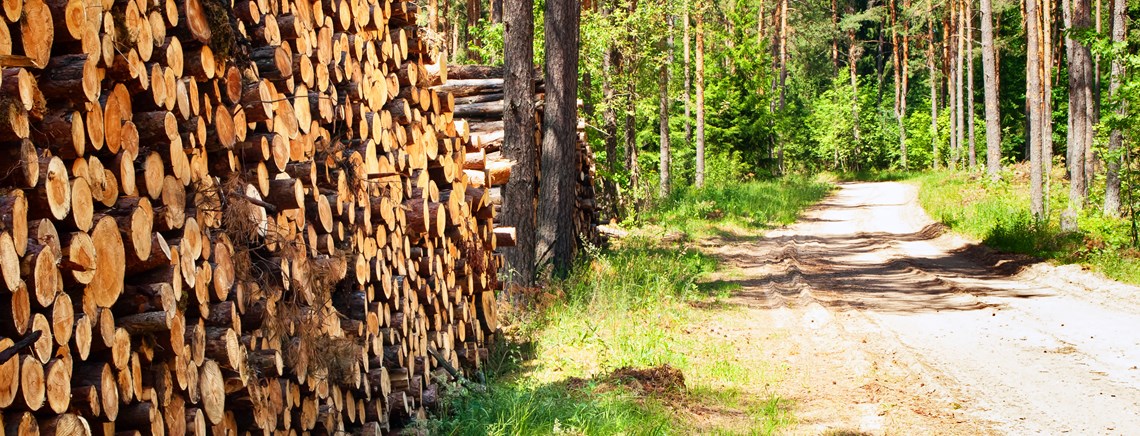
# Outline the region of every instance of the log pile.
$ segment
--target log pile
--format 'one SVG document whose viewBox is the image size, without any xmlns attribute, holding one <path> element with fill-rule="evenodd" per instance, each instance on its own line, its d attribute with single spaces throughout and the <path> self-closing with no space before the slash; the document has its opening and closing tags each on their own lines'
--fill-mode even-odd
<svg viewBox="0 0 1140 436">
<path fill-rule="evenodd" d="M 484 160 L 490 165 L 507 165 L 500 149 L 503 141 L 504 129 L 502 118 L 504 103 L 503 85 L 504 69 L 500 67 L 473 65 L 455 65 L 448 68 L 447 81 L 434 89 L 455 96 L 454 114 L 456 118 L 468 121 L 472 146 L 481 150 L 469 160 L 477 165 Z M 599 214 L 595 196 L 595 167 L 594 156 L 586 137 L 584 120 L 579 116 L 576 166 L 578 170 L 577 200 L 574 220 L 579 248 L 585 244 L 596 245 L 601 242 L 600 235 L 596 226 Z M 542 116 L 544 92 L 543 84 L 539 82 L 536 87 L 536 144 L 541 157 L 542 131 Z M 492 188 L 493 198 L 498 198 L 498 188 Z M 434 83 L 441 83 L 437 78 Z"/>
<path fill-rule="evenodd" d="M 477 368 L 486 355 L 485 339 L 496 330 L 497 247 L 513 245 L 513 229 L 495 227 L 494 187 L 505 182 L 510 168 L 487 156 L 469 122 L 454 119 L 455 94 L 430 87 L 448 71 L 421 39 L 415 2 L 378 0 L 4 0 L 0 18 L 0 248 L 0 425 L 10 434 L 99 434 L 378 433 L 417 415 L 438 399 L 437 377 L 458 368 Z"/>
</svg>

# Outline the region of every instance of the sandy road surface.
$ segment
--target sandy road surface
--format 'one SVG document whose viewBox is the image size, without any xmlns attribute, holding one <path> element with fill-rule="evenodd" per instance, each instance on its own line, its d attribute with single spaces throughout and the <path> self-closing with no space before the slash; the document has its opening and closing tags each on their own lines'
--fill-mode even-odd
<svg viewBox="0 0 1140 436">
<path fill-rule="evenodd" d="M 718 240 L 704 246 L 738 267 L 722 278 L 745 286 L 733 300 L 742 310 L 708 327 L 739 343 L 737 359 L 754 360 L 758 367 L 779 374 L 780 383 L 755 389 L 789 398 L 798 423 L 792 434 L 859 433 L 879 434 L 1140 434 L 1140 289 L 1116 283 L 1071 266 L 1058 267 L 998 254 L 942 230 L 917 206 L 915 186 L 897 183 L 847 183 L 793 226 L 770 232 L 758 241 Z"/>
</svg>

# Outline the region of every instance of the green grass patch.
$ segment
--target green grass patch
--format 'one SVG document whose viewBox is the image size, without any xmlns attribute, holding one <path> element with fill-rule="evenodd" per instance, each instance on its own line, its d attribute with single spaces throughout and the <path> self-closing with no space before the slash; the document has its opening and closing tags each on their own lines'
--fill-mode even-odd
<svg viewBox="0 0 1140 436">
<path fill-rule="evenodd" d="M 685 237 L 663 239 L 650 236 L 655 232 L 634 229 L 632 236 L 615 242 L 612 247 L 583 254 L 567 278 L 523 299 L 522 307 L 501 315 L 508 324 L 507 334 L 499 335 L 484 371 L 488 384 L 453 387 L 445 396 L 443 411 L 418 424 L 433 434 L 459 435 L 600 434 L 773 434 L 792 423 L 791 402 L 769 393 L 763 386 L 778 383 L 782 369 L 737 360 L 738 343 L 707 328 L 733 312 L 734 306 L 723 301 L 741 286 L 727 281 L 710 281 L 707 277 L 719 268 L 716 259 L 682 245 L 685 238 L 731 233 L 731 226 L 751 232 L 794 221 L 804 209 L 826 196 L 832 187 L 827 181 L 798 177 L 678 191 L 642 215 L 637 225 L 684 232 Z M 662 389 L 653 381 L 629 381 L 629 371 L 683 374 L 683 384 L 677 389 Z"/>
<path fill-rule="evenodd" d="M 1050 219 L 1039 221 L 1031 215 L 1027 181 L 1008 171 L 1001 181 L 992 181 L 978 175 L 945 171 L 921 174 L 913 179 L 920 185 L 919 200 L 928 214 L 957 231 L 978 239 L 990 247 L 1009 252 L 1026 254 L 1063 263 L 1079 263 L 1101 272 L 1114 279 L 1136 284 L 1140 282 L 1140 253 L 1132 245 L 1127 220 L 1104 217 L 1096 207 L 1089 207 L 1078 219 L 1080 232 L 1062 232 L 1059 226 L 1060 216 L 1066 207 L 1068 189 L 1063 180 L 1054 180 L 1049 207 Z"/>
<path fill-rule="evenodd" d="M 817 177 L 789 176 L 780 179 L 762 180 L 717 186 L 708 186 L 699 189 L 691 187 L 677 190 L 641 216 L 641 223 L 663 227 L 668 231 L 679 231 L 691 237 L 714 236 L 731 237 L 735 235 L 734 228 L 742 229 L 746 231 L 763 229 L 793 223 L 806 207 L 816 203 L 826 196 L 834 186 L 827 181 Z"/>
<path fill-rule="evenodd" d="M 921 174 L 913 171 L 893 170 L 867 170 L 855 172 L 824 173 L 819 177 L 824 180 L 838 182 L 874 182 L 897 181 L 902 181 L 911 179 Z"/>
</svg>

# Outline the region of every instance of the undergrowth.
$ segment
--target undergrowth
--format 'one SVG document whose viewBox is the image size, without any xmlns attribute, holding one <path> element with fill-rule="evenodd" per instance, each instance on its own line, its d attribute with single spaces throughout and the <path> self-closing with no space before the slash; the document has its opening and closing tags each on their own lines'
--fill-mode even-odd
<svg viewBox="0 0 1140 436">
<path fill-rule="evenodd" d="M 779 179 L 761 180 L 699 188 L 688 187 L 676 190 L 640 217 L 642 224 L 658 225 L 672 231 L 678 231 L 692 237 L 704 236 L 716 233 L 721 226 L 733 226 L 748 230 L 758 230 L 793 223 L 803 209 L 818 202 L 829 193 L 833 185 L 819 178 L 800 176 L 788 176 Z"/>
<path fill-rule="evenodd" d="M 738 346 L 727 338 L 701 329 L 734 308 L 720 301 L 740 286 L 705 278 L 719 267 L 716 260 L 673 239 L 659 237 L 661 229 L 695 238 L 722 233 L 724 227 L 737 227 L 752 235 L 763 229 L 794 222 L 801 212 L 830 193 L 831 183 L 815 178 L 789 177 L 781 179 L 679 190 L 626 225 L 634 228 L 630 237 L 614 241 L 608 249 L 586 249 L 567 278 L 523 296 L 515 296 L 514 309 L 501 311 L 508 327 L 497 337 L 488 363 L 481 368 L 489 383 L 454 387 L 446 392 L 443 409 L 419 425 L 432 434 L 460 435 L 599 434 L 773 434 L 792 422 L 791 402 L 756 388 L 779 382 L 775 371 L 752 367 L 730 358 Z"/>
<path fill-rule="evenodd" d="M 999 250 L 1030 255 L 1063 263 L 1078 263 L 1103 273 L 1110 278 L 1136 284 L 1140 282 L 1140 253 L 1132 244 L 1127 220 L 1104 217 L 1096 207 L 1089 206 L 1078 220 L 1080 232 L 1064 232 L 1059 228 L 1060 216 L 1066 207 L 1068 188 L 1064 181 L 1054 177 L 1049 206 L 1049 220 L 1037 220 L 1031 215 L 1027 180 L 1024 175 L 1007 169 L 1000 181 L 991 181 L 980 175 L 955 172 L 939 172 L 927 173 L 915 178 L 920 187 L 919 200 L 928 214 L 957 231 L 978 239 L 988 246 Z"/>
</svg>

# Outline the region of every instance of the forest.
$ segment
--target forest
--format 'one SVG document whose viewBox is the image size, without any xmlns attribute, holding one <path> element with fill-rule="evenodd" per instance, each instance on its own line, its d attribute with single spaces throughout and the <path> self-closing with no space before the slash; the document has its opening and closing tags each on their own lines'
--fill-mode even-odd
<svg viewBox="0 0 1140 436">
<path fill-rule="evenodd" d="M 623 217 L 661 193 L 680 187 L 794 173 L 887 171 L 950 168 L 1002 177 L 1003 167 L 1030 175 L 1033 214 L 1072 231 L 1078 224 L 1077 215 L 1098 211 L 1107 216 L 1134 217 L 1134 117 L 1136 44 L 1127 24 L 1137 5 L 1113 1 L 1038 2 L 902 1 L 671 1 L 584 1 L 580 13 L 579 97 L 592 146 L 597 152 L 604 194 L 613 199 L 611 213 Z M 500 64 L 505 60 L 501 3 L 497 0 L 483 6 L 474 1 L 441 6 L 451 62 Z M 540 3 L 536 7 L 535 63 L 543 65 L 543 11 Z"/>
</svg>

